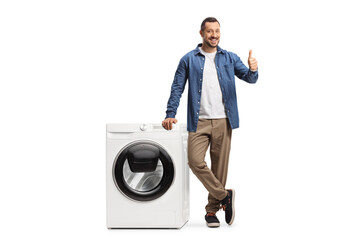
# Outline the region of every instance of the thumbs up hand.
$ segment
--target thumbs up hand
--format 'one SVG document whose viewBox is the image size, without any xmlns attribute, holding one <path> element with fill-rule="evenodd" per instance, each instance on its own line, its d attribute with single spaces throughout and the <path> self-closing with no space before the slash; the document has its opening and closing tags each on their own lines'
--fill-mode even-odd
<svg viewBox="0 0 360 240">
<path fill-rule="evenodd" d="M 251 71 L 256 71 L 258 68 L 257 62 L 256 58 L 253 58 L 252 55 L 252 50 L 250 50 L 249 53 L 248 64 Z"/>
</svg>

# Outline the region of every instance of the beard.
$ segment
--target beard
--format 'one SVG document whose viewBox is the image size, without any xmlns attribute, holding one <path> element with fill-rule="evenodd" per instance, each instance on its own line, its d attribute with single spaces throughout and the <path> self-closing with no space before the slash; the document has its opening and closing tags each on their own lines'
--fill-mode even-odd
<svg viewBox="0 0 360 240">
<path fill-rule="evenodd" d="M 204 42 L 208 47 L 212 48 L 216 48 L 218 45 L 220 41 L 220 40 L 219 38 L 215 45 L 211 43 L 211 41 L 207 39 L 205 40 L 204 38 Z"/>
</svg>

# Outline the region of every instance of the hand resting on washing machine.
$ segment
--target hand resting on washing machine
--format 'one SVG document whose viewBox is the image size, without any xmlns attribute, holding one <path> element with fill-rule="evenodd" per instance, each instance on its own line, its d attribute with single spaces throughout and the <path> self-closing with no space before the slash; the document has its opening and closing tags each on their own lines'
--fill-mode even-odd
<svg viewBox="0 0 360 240">
<path fill-rule="evenodd" d="M 166 118 L 166 119 L 162 121 L 162 126 L 167 130 L 171 130 L 173 126 L 173 122 L 175 124 L 177 123 L 177 119 L 173 118 Z"/>
</svg>

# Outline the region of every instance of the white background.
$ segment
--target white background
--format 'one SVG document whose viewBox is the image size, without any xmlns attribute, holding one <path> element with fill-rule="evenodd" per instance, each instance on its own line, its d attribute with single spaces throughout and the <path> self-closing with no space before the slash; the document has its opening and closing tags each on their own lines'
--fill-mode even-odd
<svg viewBox="0 0 360 240">
<path fill-rule="evenodd" d="M 239 239 L 360 239 L 360 145 L 359 83 L 358 58 L 360 53 L 358 23 L 360 19 L 355 0 L 331 1 L 145 1 L 13 1 L 0 2 L 0 104 L 1 108 L 0 141 L 0 239 L 15 239 L 33 237 L 40 239 L 60 239 L 77 237 L 84 239 L 121 239 L 146 237 L 152 239 L 183 239 L 199 232 L 203 238 L 228 239 L 234 232 Z M 258 84 L 250 85 L 238 79 L 237 90 L 241 128 L 234 130 L 227 186 L 237 190 L 236 219 L 230 228 L 224 221 L 224 212 L 218 214 L 223 226 L 217 229 L 208 229 L 203 221 L 207 192 L 191 173 L 191 219 L 181 230 L 111 230 L 106 229 L 105 198 L 105 123 L 160 123 L 164 118 L 172 81 L 179 59 L 201 42 L 199 31 L 201 21 L 208 16 L 214 16 L 220 21 L 222 34 L 220 46 L 239 55 L 246 64 L 250 48 L 260 64 Z M 180 123 L 186 123 L 187 88 L 182 98 L 177 117 Z"/>
</svg>

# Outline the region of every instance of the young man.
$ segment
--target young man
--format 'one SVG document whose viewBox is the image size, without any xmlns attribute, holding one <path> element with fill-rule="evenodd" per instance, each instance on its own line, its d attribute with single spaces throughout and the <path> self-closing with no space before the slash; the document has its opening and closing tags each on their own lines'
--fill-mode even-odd
<svg viewBox="0 0 360 240">
<path fill-rule="evenodd" d="M 235 191 L 231 189 L 225 189 L 228 167 L 232 129 L 239 128 L 239 121 L 235 85 L 235 76 L 249 83 L 254 83 L 258 80 L 257 61 L 252 56 L 252 50 L 249 51 L 248 69 L 237 55 L 222 49 L 218 46 L 220 39 L 220 24 L 215 18 L 209 17 L 202 22 L 200 33 L 204 43 L 198 45 L 196 49 L 188 53 L 180 60 L 171 89 L 171 94 L 167 104 L 166 118 L 162 123 L 163 127 L 168 130 L 172 129 L 172 124 L 177 122 L 175 116 L 187 79 L 189 84 L 187 116 L 188 144 L 188 165 L 209 192 L 205 218 L 208 227 L 220 227 L 220 223 L 215 213 L 222 207 L 225 212 L 225 220 L 229 225 L 233 223 L 235 214 L 234 207 Z M 211 170 L 207 166 L 205 159 L 205 154 L 210 144 Z"/>
</svg>

